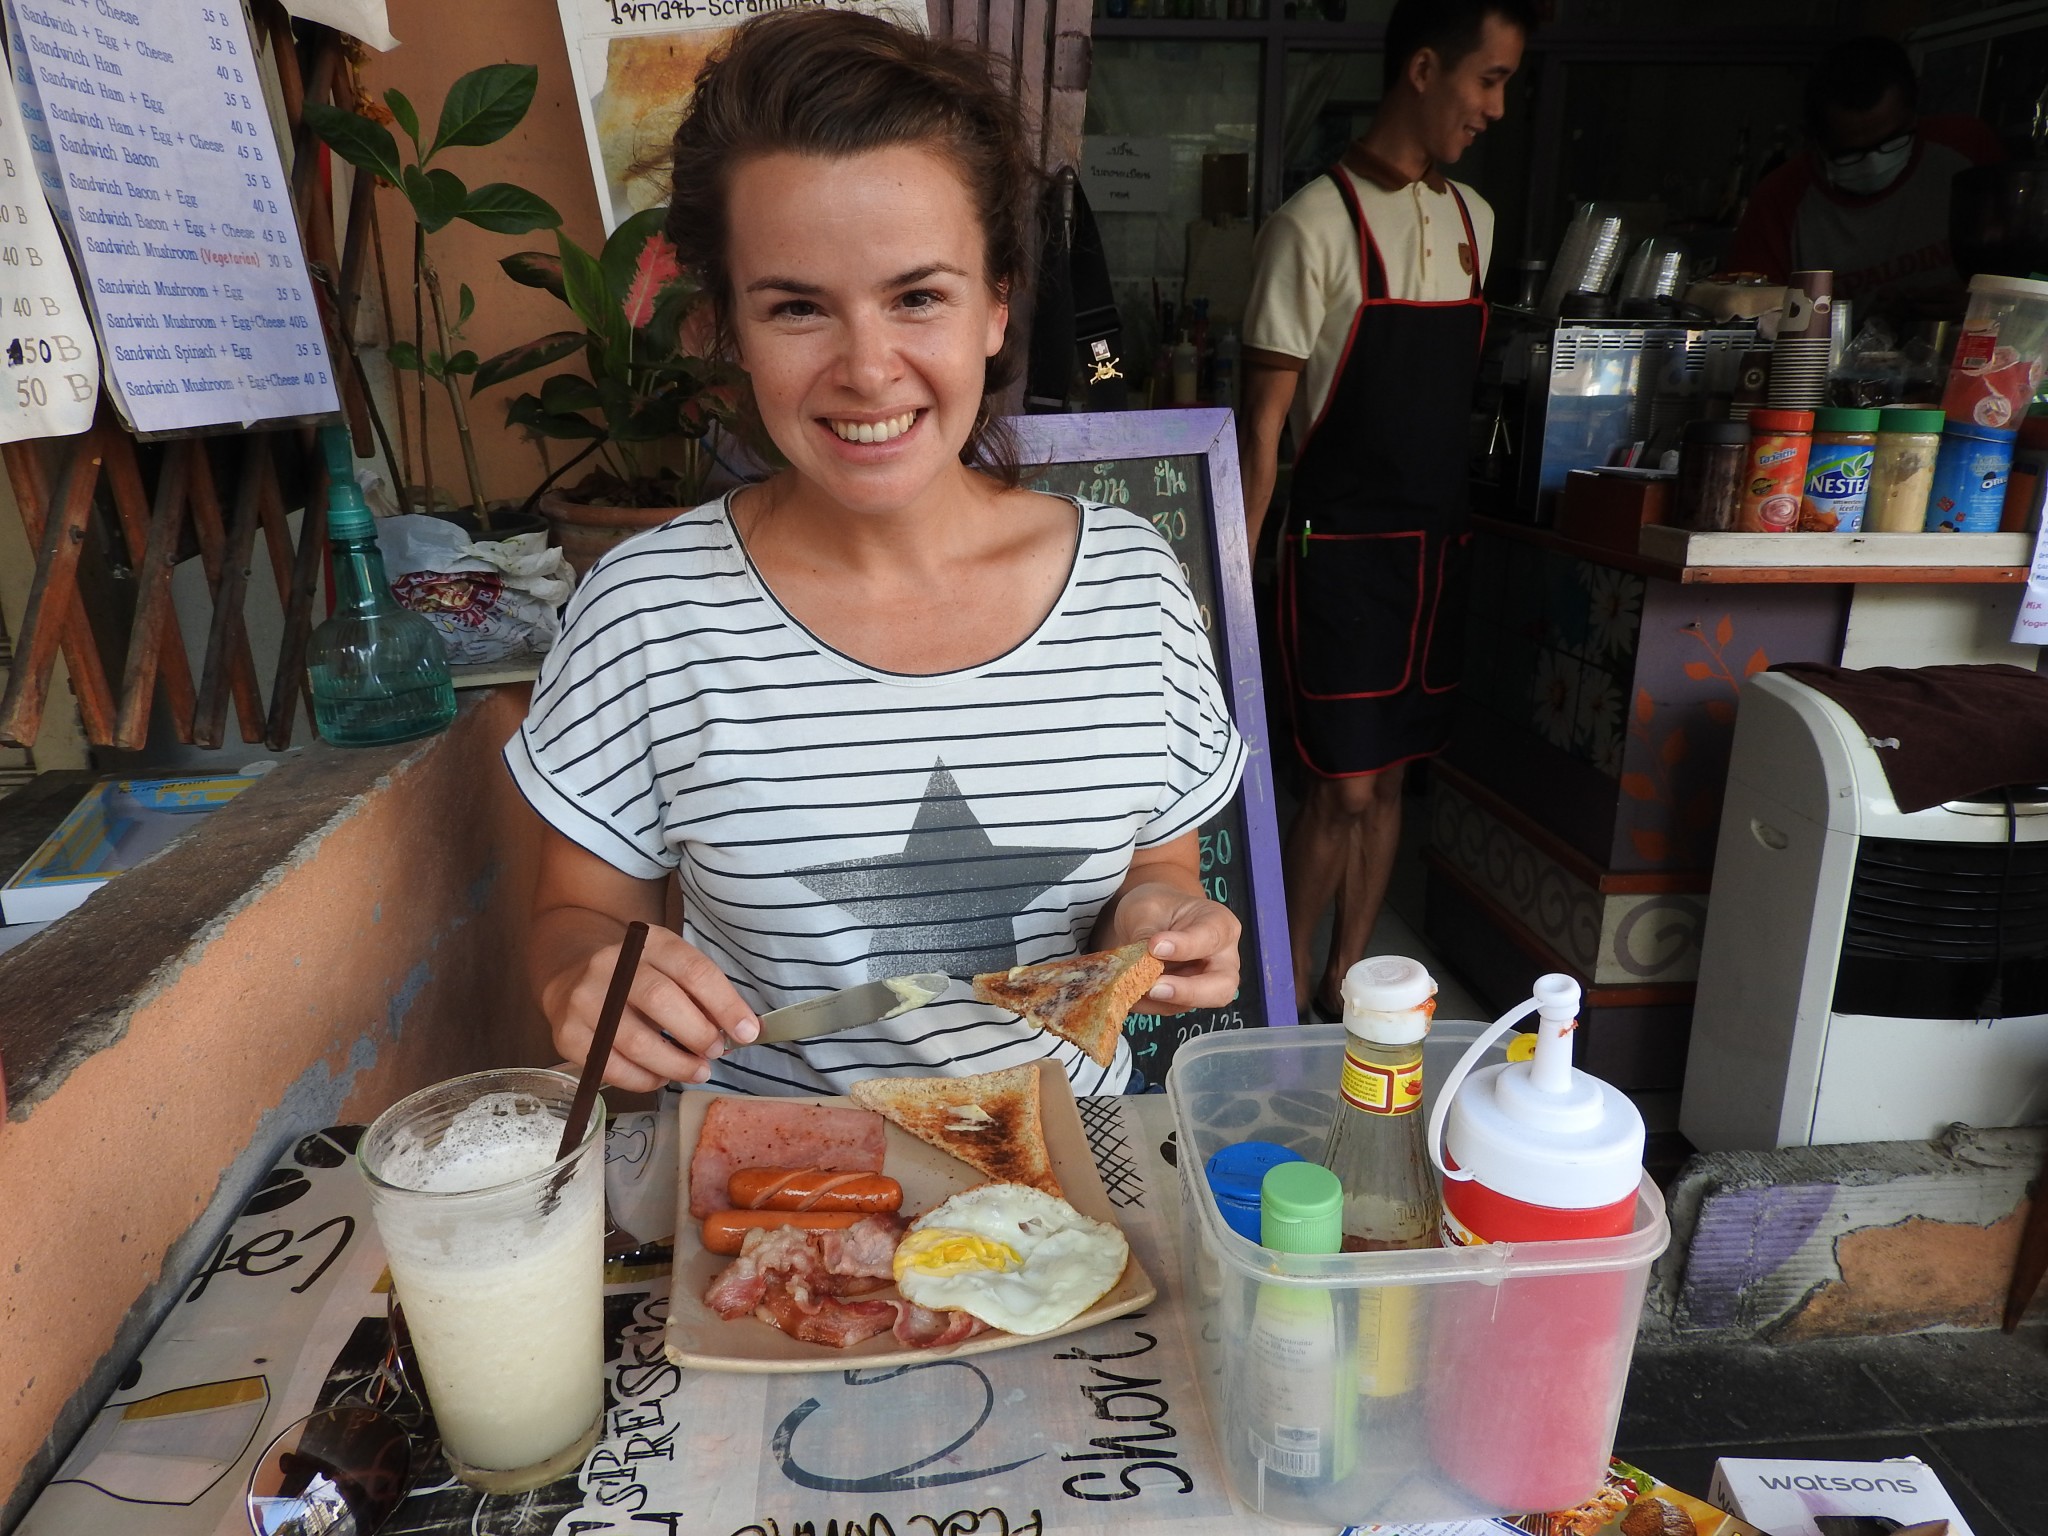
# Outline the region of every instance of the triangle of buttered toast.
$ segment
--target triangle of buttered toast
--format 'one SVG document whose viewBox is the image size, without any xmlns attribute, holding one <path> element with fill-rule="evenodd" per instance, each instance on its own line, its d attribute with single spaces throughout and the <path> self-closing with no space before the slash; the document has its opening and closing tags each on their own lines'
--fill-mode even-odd
<svg viewBox="0 0 2048 1536">
<path fill-rule="evenodd" d="M 1073 1043 L 1104 1068 L 1113 1063 L 1122 1026 L 1131 1008 L 1149 991 L 1165 970 L 1142 941 L 1116 949 L 1054 960 L 973 977 L 972 987 L 976 998 L 1018 1014 L 1044 1030 Z"/>
<path fill-rule="evenodd" d="M 1039 1069 L 1028 1064 L 983 1074 L 941 1077 L 876 1077 L 850 1084 L 847 1095 L 857 1104 L 878 1113 L 910 1135 L 949 1154 L 995 1181 L 1022 1183 L 1056 1196 L 1063 1194 L 1053 1171 L 1041 1121 Z"/>
</svg>

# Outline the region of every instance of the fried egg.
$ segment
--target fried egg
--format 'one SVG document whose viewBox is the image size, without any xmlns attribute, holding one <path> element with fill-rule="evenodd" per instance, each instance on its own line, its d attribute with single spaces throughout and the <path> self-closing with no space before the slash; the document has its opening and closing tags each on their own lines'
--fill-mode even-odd
<svg viewBox="0 0 2048 1536">
<path fill-rule="evenodd" d="M 1118 1283 L 1128 1259 L 1127 1239 L 1116 1227 L 1084 1216 L 1063 1200 L 1024 1184 L 998 1183 L 978 1186 L 954 1196 L 917 1219 L 899 1242 L 892 1264 L 898 1291 L 907 1300 L 934 1310 L 957 1308 L 1000 1330 L 1023 1335 L 1046 1333 L 1078 1316 Z"/>
</svg>

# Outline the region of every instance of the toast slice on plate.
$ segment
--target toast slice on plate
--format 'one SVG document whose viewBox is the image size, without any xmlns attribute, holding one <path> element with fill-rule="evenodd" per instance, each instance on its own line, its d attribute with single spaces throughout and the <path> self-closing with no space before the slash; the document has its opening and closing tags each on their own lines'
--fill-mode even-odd
<svg viewBox="0 0 2048 1536">
<path fill-rule="evenodd" d="M 1124 1019 L 1163 974 L 1164 967 L 1142 941 L 1116 949 L 1069 957 L 973 977 L 973 994 L 980 1000 L 1015 1013 L 1044 1030 L 1074 1044 L 1105 1068 L 1113 1063 Z"/>
<path fill-rule="evenodd" d="M 877 1112 L 910 1135 L 953 1156 L 995 1181 L 1023 1183 L 1058 1197 L 1063 1194 L 1053 1170 L 1041 1120 L 1039 1072 L 1034 1064 L 1025 1064 L 989 1073 L 949 1077 L 875 1077 L 851 1084 L 847 1094 L 857 1105 Z"/>
</svg>

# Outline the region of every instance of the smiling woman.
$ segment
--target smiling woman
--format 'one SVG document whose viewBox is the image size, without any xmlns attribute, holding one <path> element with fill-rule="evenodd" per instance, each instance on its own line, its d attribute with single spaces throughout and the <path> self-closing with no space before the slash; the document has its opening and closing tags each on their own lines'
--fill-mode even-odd
<svg viewBox="0 0 2048 1536">
<path fill-rule="evenodd" d="M 686 921 L 651 932 L 605 1075 L 631 1089 L 678 1079 L 770 1094 L 830 1092 L 876 1072 L 982 1072 L 1052 1055 L 1081 1092 L 1117 1091 L 1131 1075 L 1127 1046 L 1107 1066 L 970 995 L 971 975 L 1141 940 L 1167 965 L 1147 1012 L 1223 1005 L 1237 992 L 1237 919 L 1201 893 L 1195 828 L 1234 793 L 1244 755 L 1178 562 L 1157 532 L 1129 512 L 1024 491 L 991 400 L 1016 367 L 1010 304 L 1028 286 L 1038 179 L 1015 98 L 981 52 L 850 13 L 803 10 L 749 22 L 704 69 L 675 139 L 669 233 L 710 294 L 718 348 L 746 371 L 753 410 L 789 467 L 618 548 L 581 588 L 506 761 L 546 826 L 529 971 L 562 1052 L 581 1059 L 627 923 L 660 924 L 669 874 L 679 879 Z M 755 1043 L 759 1012 L 853 984 L 914 972 L 946 972 L 956 983 L 927 1008 L 803 1043 Z"/>
</svg>

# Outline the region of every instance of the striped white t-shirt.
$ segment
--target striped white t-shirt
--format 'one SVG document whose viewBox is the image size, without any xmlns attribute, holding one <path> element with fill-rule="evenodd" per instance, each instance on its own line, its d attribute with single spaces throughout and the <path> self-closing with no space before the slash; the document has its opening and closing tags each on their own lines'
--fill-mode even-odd
<svg viewBox="0 0 2048 1536">
<path fill-rule="evenodd" d="M 1079 1093 L 1116 1092 L 1130 1075 L 1127 1044 L 1105 1070 L 1070 1045 L 972 999 L 966 977 L 1085 951 L 1098 912 L 1120 886 L 1134 853 L 1191 832 L 1234 794 L 1245 758 L 1195 605 L 1171 549 L 1149 524 L 1127 511 L 1084 503 L 1074 565 L 1053 611 L 1021 645 L 985 665 L 933 676 L 882 672 L 831 649 L 789 615 L 757 576 L 721 500 L 695 509 L 607 554 L 579 590 L 506 761 L 526 798 L 562 834 L 635 878 L 680 874 L 687 939 L 705 952 L 761 1012 L 864 981 L 929 970 L 956 978 L 943 999 L 896 1019 L 800 1043 L 747 1046 L 715 1063 L 713 1084 L 754 1093 L 832 1093 L 867 1075 L 981 1072 L 1054 1055 Z"/>
</svg>

